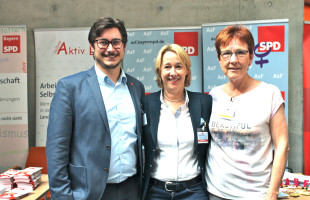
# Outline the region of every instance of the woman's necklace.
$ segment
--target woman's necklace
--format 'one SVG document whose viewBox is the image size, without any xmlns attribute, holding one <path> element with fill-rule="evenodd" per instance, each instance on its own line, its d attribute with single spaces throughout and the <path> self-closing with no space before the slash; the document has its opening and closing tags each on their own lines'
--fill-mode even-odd
<svg viewBox="0 0 310 200">
<path fill-rule="evenodd" d="M 165 94 L 164 96 L 168 101 L 173 102 L 177 102 L 182 100 L 185 96 L 184 92 L 183 95 L 181 98 L 174 100 L 172 100 L 167 97 L 166 96 Z"/>
</svg>

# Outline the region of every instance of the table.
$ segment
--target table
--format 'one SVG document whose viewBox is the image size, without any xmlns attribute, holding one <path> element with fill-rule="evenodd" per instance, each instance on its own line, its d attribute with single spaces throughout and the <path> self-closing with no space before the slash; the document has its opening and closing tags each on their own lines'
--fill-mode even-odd
<svg viewBox="0 0 310 200">
<path fill-rule="evenodd" d="M 20 199 L 23 200 L 37 200 L 43 197 L 45 197 L 46 200 L 46 195 L 49 190 L 48 175 L 46 174 L 42 174 L 41 178 L 41 182 L 39 186 L 33 190 L 34 191 L 30 193 L 25 197 Z"/>
<path fill-rule="evenodd" d="M 298 178 L 300 180 L 305 180 L 305 177 L 304 179 L 303 174 L 299 173 L 292 173 L 285 171 L 284 176 L 285 178 L 283 179 L 288 178 L 290 179 L 288 180 L 294 180 L 294 178 Z M 285 200 L 286 199 L 302 200 L 310 200 L 310 196 L 299 195 L 301 196 L 297 197 L 293 197 L 285 198 L 281 198 Z"/>
<path fill-rule="evenodd" d="M 37 200 L 44 196 L 46 200 L 46 195 L 49 190 L 48 177 L 48 175 L 46 174 L 42 174 L 41 181 L 41 183 L 35 190 L 25 197 L 20 200 Z M 284 198 L 283 200 L 291 199 L 298 200 L 310 200 L 310 196 L 302 196 L 302 195 L 298 197 L 294 197 Z"/>
<path fill-rule="evenodd" d="M 283 200 L 293 199 L 296 200 L 310 200 L 310 196 L 306 196 L 300 195 L 302 196 L 296 197 L 282 198 L 278 200 L 284 199 Z"/>
<path fill-rule="evenodd" d="M 298 197 L 294 197 L 282 198 L 278 198 L 278 200 L 293 200 L 291 199 L 298 200 L 310 200 L 310 196 L 305 196 L 301 195 Z"/>
</svg>

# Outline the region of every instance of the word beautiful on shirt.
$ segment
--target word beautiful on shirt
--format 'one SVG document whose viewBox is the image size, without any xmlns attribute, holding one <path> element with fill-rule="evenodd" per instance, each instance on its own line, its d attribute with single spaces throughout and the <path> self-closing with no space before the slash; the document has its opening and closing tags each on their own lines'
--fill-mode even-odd
<svg viewBox="0 0 310 200">
<path fill-rule="evenodd" d="M 244 123 L 228 121 L 212 121 L 210 124 L 212 129 L 224 129 L 227 131 L 246 130 L 251 130 L 252 128 L 248 123 Z"/>
<path fill-rule="evenodd" d="M 222 148 L 231 148 L 237 150 L 243 150 L 248 152 L 252 152 L 258 149 L 262 143 L 264 139 L 260 133 L 260 127 L 252 127 L 249 123 L 241 122 L 237 122 L 226 120 L 222 120 L 218 121 L 212 121 L 210 124 L 210 131 L 215 142 L 220 144 Z"/>
</svg>

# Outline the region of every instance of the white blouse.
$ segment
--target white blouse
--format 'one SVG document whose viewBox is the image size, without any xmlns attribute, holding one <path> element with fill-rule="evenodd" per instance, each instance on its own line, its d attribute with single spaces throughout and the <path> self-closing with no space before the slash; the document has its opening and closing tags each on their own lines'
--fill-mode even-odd
<svg viewBox="0 0 310 200">
<path fill-rule="evenodd" d="M 197 156 L 194 153 L 194 133 L 189 110 L 188 105 L 189 99 L 186 91 L 186 99 L 184 104 L 176 110 L 175 115 L 168 105 L 164 102 L 162 92 L 160 97 L 161 105 L 160 117 L 159 121 L 157 137 L 157 142 L 156 151 L 154 159 L 154 165 L 151 177 L 163 181 L 182 181 L 189 180 L 198 176 L 200 172 L 199 169 Z"/>
</svg>

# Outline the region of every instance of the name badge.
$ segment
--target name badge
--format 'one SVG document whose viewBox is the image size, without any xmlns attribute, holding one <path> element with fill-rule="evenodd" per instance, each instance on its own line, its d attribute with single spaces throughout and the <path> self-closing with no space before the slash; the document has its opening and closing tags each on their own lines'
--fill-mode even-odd
<svg viewBox="0 0 310 200">
<path fill-rule="evenodd" d="M 201 128 L 198 128 L 197 131 L 198 144 L 208 143 L 208 133 L 205 129 Z"/>
<path fill-rule="evenodd" d="M 227 120 L 232 120 L 235 116 L 235 112 L 233 108 L 233 106 L 229 105 L 231 106 L 224 107 L 221 111 L 219 115 L 219 117 Z"/>
</svg>

